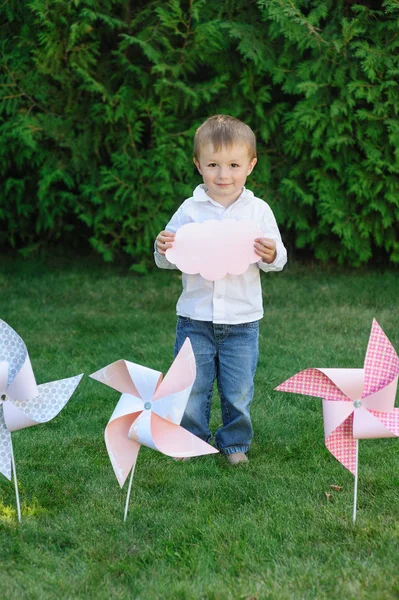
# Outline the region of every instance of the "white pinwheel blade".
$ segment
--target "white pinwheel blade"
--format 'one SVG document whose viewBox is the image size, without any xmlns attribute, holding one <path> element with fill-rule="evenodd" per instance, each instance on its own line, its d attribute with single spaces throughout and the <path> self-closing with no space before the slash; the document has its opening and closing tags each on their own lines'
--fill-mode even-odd
<svg viewBox="0 0 399 600">
<path fill-rule="evenodd" d="M 128 439 L 128 434 L 132 423 L 140 414 L 143 409 L 143 402 L 141 398 L 126 393 L 122 395 L 115 408 L 105 430 L 105 441 L 109 457 L 119 484 L 122 488 L 135 463 L 141 445 L 134 440 Z"/>
<path fill-rule="evenodd" d="M 153 414 L 151 422 L 152 439 L 156 449 L 162 453 L 174 457 L 192 457 L 216 453 L 219 451 L 210 445 L 179 425 L 163 419 L 157 415 Z"/>
<path fill-rule="evenodd" d="M 325 439 L 345 421 L 354 410 L 353 402 L 349 401 L 329 401 L 323 400 L 322 406 L 323 408 L 323 416 Z"/>
<path fill-rule="evenodd" d="M 7 389 L 8 383 L 8 363 L 4 362 L 0 362 L 0 396 L 5 394 Z"/>
<path fill-rule="evenodd" d="M 139 416 L 135 420 L 132 424 L 129 430 L 128 436 L 130 440 L 133 440 L 144 446 L 157 450 L 157 446 L 154 444 L 151 427 L 152 410 L 143 410 Z"/>
<path fill-rule="evenodd" d="M 162 378 L 162 373 L 153 369 L 148 368 L 138 364 L 126 361 L 126 365 L 132 380 L 140 395 L 144 402 L 151 402 L 155 392 Z"/>
<path fill-rule="evenodd" d="M 38 385 L 39 395 L 35 398 L 27 400 L 11 399 L 4 404 L 4 411 L 6 423 L 9 431 L 14 431 L 38 424 L 47 422 L 54 418 L 62 409 L 66 404 L 72 395 L 84 374 L 60 380 Z"/>
<path fill-rule="evenodd" d="M 120 398 L 105 429 L 105 441 L 110 460 L 119 483 L 122 488 L 130 471 L 134 468 L 140 446 L 136 440 L 128 438 L 129 431 L 132 424 L 139 416 L 143 410 L 144 404 L 142 399 L 130 394 L 124 393 Z"/>
<path fill-rule="evenodd" d="M 154 402 L 152 408 L 154 413 L 165 419 L 180 425 L 196 376 L 196 367 L 195 358 L 189 338 L 186 339 L 169 370 L 157 389 L 154 396 Z"/>
<path fill-rule="evenodd" d="M 4 418 L 7 428 L 11 432 L 26 428 L 37 425 L 37 421 L 32 419 L 27 416 L 27 414 L 20 410 L 15 406 L 11 400 L 7 400 L 3 405 Z"/>
<path fill-rule="evenodd" d="M 127 361 L 121 359 L 91 374 L 90 377 L 122 393 L 127 393 L 139 397 L 140 395 L 131 378 L 127 365 Z"/>
<path fill-rule="evenodd" d="M 361 397 L 364 385 L 364 369 L 356 368 L 322 368 L 318 369 L 327 376 L 334 384 L 340 390 L 349 398 L 347 399 L 355 400 Z"/>
<path fill-rule="evenodd" d="M 107 450 L 114 472 L 120 486 L 123 486 L 132 468 L 134 469 L 138 453 L 140 449 L 140 444 L 135 441 L 128 438 L 128 433 L 133 419 L 137 418 L 137 414 L 126 414 L 110 421 L 106 427 L 104 436 Z"/>
<path fill-rule="evenodd" d="M 184 412 L 186 408 L 192 387 L 192 385 L 185 390 L 167 396 L 158 400 L 152 404 L 153 412 L 164 419 L 179 425 L 183 417 Z"/>
<path fill-rule="evenodd" d="M 386 438 L 396 437 L 395 433 L 391 431 L 374 415 L 366 409 L 360 407 L 354 411 L 353 435 L 355 439 L 363 439 Z"/>
<path fill-rule="evenodd" d="M 5 362 L 8 366 L 8 393 L 15 397 L 24 398 L 28 398 L 37 394 L 37 388 L 26 346 L 21 337 L 4 321 L 0 319 L 0 363 Z"/>
<path fill-rule="evenodd" d="M 29 357 L 28 355 L 20 370 L 8 387 L 7 390 L 7 395 L 13 398 L 17 398 L 20 400 L 27 400 L 38 395 L 39 394 L 38 387 L 36 383 Z"/>
<path fill-rule="evenodd" d="M 0 403 L 0 472 L 9 480 L 11 480 L 11 435 L 7 428 L 4 417 L 3 412 L 3 407 Z"/>
<path fill-rule="evenodd" d="M 376 411 L 389 413 L 393 410 L 395 401 L 396 393 L 398 382 L 398 377 L 395 377 L 389 384 L 377 392 L 366 397 L 362 399 L 362 403 L 365 408 Z"/>
<path fill-rule="evenodd" d="M 122 394 L 111 416 L 109 423 L 118 418 L 123 417 L 130 414 L 141 412 L 144 408 L 144 404 L 142 399 L 127 393 L 126 394 Z"/>
</svg>

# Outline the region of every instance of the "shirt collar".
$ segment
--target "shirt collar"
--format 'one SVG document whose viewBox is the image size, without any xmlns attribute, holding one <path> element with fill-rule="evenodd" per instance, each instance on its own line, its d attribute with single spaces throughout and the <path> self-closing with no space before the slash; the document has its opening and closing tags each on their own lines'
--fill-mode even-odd
<svg viewBox="0 0 399 600">
<path fill-rule="evenodd" d="M 194 189 L 193 196 L 193 200 L 197 202 L 210 202 L 213 200 L 207 194 L 206 192 L 208 188 L 204 184 L 200 184 Z M 237 202 L 242 199 L 247 199 L 253 197 L 253 193 L 244 186 L 243 187 L 242 192 L 235 202 Z"/>
</svg>

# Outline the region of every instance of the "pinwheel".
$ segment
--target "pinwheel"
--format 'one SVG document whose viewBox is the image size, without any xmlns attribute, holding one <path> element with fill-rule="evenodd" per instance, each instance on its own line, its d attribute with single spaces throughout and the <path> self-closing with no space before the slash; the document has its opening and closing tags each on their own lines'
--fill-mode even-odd
<svg viewBox="0 0 399 600">
<path fill-rule="evenodd" d="M 126 522 L 133 475 L 139 449 L 143 445 L 175 458 L 198 456 L 217 452 L 217 450 L 180 426 L 181 421 L 196 375 L 195 358 L 188 337 L 163 380 L 161 372 L 124 360 L 119 360 L 92 374 L 91 377 L 122 393 L 105 430 L 105 443 L 116 476 L 121 489 L 131 471 L 124 516 Z"/>
<path fill-rule="evenodd" d="M 21 522 L 21 514 L 15 463 L 12 444 L 11 432 L 44 423 L 54 418 L 63 408 L 73 393 L 83 375 L 44 384 L 37 386 L 30 361 L 26 346 L 20 336 L 6 323 L 0 319 L 0 471 L 7 479 L 11 480 L 11 472 L 14 480 L 18 517 Z"/>
<path fill-rule="evenodd" d="M 399 371 L 399 357 L 376 320 L 373 321 L 363 369 L 310 368 L 300 372 L 278 386 L 275 390 L 319 397 L 323 398 L 323 410 L 325 441 L 326 446 L 333 456 L 347 468 L 355 477 L 353 522 L 356 518 L 357 489 L 358 475 L 358 440 L 368 438 L 386 438 L 399 436 L 399 409 L 394 407 Z"/>
</svg>

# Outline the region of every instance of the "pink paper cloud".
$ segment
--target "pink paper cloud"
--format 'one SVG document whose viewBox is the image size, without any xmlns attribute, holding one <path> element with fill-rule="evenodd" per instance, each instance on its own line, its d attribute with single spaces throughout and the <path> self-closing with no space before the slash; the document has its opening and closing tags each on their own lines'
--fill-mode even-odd
<svg viewBox="0 0 399 600">
<path fill-rule="evenodd" d="M 201 223 L 192 223 L 182 226 L 176 233 L 173 247 L 166 251 L 166 258 L 183 272 L 187 274 L 199 274 L 206 279 L 212 281 L 222 279 L 226 274 L 239 275 L 245 272 L 251 264 L 258 262 L 261 258 L 254 252 L 254 240 L 259 237 L 263 237 L 263 233 L 256 222 L 248 220 L 225 219 L 220 221 L 216 220 L 208 220 Z"/>
</svg>

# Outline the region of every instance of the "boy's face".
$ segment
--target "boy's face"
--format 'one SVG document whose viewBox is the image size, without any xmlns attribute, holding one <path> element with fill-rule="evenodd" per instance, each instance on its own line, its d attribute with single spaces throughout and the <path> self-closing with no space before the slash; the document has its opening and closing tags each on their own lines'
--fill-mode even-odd
<svg viewBox="0 0 399 600">
<path fill-rule="evenodd" d="M 235 144 L 228 147 L 222 147 L 216 153 L 212 144 L 208 143 L 201 146 L 199 160 L 194 158 L 194 162 L 203 178 L 204 183 L 207 187 L 209 196 L 214 200 L 224 206 L 228 206 L 234 202 L 240 195 L 245 184 L 247 176 L 251 173 L 257 161 L 256 158 L 251 159 L 246 145 Z"/>
</svg>

